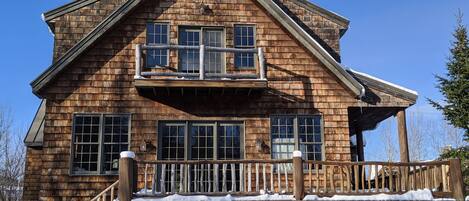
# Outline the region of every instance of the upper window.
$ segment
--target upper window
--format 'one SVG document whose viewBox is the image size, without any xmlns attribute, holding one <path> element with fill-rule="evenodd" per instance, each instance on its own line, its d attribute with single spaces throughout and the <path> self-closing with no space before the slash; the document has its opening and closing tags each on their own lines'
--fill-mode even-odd
<svg viewBox="0 0 469 201">
<path fill-rule="evenodd" d="M 250 25 L 235 25 L 234 30 L 234 47 L 237 48 L 255 48 L 255 30 L 254 26 Z M 235 66 L 238 68 L 254 68 L 255 66 L 254 57 L 254 53 L 236 53 L 235 56 Z"/>
<path fill-rule="evenodd" d="M 294 150 L 300 150 L 303 154 L 303 159 L 308 160 L 322 160 L 323 150 L 322 152 L 323 141 L 322 136 L 321 115 L 312 115 L 310 116 L 276 116 L 271 118 L 272 151 L 272 159 L 290 159 Z"/>
<path fill-rule="evenodd" d="M 112 174 L 117 172 L 119 156 L 120 152 L 129 150 L 130 115 L 109 115 L 91 114 L 89 115 L 75 115 L 73 121 L 73 138 L 72 145 L 73 149 L 72 154 L 72 173 L 77 174 Z"/>
<path fill-rule="evenodd" d="M 147 45 L 165 45 L 169 44 L 169 25 L 162 23 L 147 23 Z M 147 51 L 146 61 L 147 67 L 153 67 L 168 66 L 168 58 L 169 50 L 165 49 L 157 50 L 153 49 Z"/>
</svg>

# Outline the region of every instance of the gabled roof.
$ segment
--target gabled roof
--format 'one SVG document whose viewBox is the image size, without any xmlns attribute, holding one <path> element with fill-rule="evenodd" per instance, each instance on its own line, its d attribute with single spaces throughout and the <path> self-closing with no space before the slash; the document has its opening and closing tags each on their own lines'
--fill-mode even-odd
<svg viewBox="0 0 469 201">
<path fill-rule="evenodd" d="M 25 145 L 29 147 L 38 147 L 42 146 L 43 141 L 44 129 L 44 122 L 46 110 L 46 100 L 42 100 L 40 105 L 31 124 L 27 134 L 24 140 Z"/>
<path fill-rule="evenodd" d="M 299 25 L 275 3 L 271 0 L 256 0 L 260 5 L 298 40 L 306 48 L 314 55 L 343 83 L 345 87 L 351 90 L 353 94 L 359 97 L 364 95 L 365 88 L 349 74 L 342 67 L 326 50 Z M 134 8 L 145 0 L 128 0 L 113 12 L 100 23 L 89 33 L 70 49 L 67 52 L 31 83 L 34 92 L 37 96 L 40 90 L 50 82 L 58 74 L 77 58 L 86 50 L 105 33 L 122 19 Z"/>
</svg>

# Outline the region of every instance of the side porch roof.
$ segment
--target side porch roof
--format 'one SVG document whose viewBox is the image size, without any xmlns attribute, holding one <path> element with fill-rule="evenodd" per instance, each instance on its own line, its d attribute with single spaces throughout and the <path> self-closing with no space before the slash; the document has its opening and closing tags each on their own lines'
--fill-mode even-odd
<svg viewBox="0 0 469 201">
<path fill-rule="evenodd" d="M 27 134 L 24 140 L 25 145 L 29 147 L 41 147 L 43 144 L 44 128 L 44 124 L 46 109 L 46 99 L 42 100 L 33 120 L 31 124 Z"/>
</svg>

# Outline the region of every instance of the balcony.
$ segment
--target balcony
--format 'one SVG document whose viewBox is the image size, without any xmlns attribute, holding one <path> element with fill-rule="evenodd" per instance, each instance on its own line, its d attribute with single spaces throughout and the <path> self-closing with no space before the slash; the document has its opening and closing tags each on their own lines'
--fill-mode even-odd
<svg viewBox="0 0 469 201">
<path fill-rule="evenodd" d="M 230 48 L 214 47 L 202 45 L 198 46 L 170 45 L 145 45 L 137 44 L 135 50 L 136 66 L 134 80 L 135 78 L 135 86 L 139 89 L 163 89 L 167 90 L 174 89 L 182 90 L 187 89 L 197 90 L 210 89 L 231 89 L 238 90 L 242 89 L 250 91 L 267 88 L 266 69 L 263 48 L 246 49 Z M 175 51 L 180 55 L 184 51 L 190 51 L 192 56 L 191 60 L 192 68 L 181 69 L 181 67 L 175 67 L 167 66 L 163 67 L 159 66 L 148 68 L 148 65 L 144 63 L 146 61 L 145 56 L 148 55 L 148 51 L 153 51 L 156 50 L 166 50 L 170 53 L 167 55 L 170 61 L 172 55 L 177 55 L 171 51 Z M 231 69 L 227 70 L 225 66 L 227 64 L 226 57 L 229 54 L 240 54 L 242 53 L 249 53 L 253 55 L 256 63 L 255 68 L 245 70 L 243 69 Z M 215 54 L 219 62 L 210 63 L 209 56 Z M 178 62 L 182 63 L 187 61 L 179 59 Z M 173 64 L 176 62 L 168 62 Z"/>
</svg>

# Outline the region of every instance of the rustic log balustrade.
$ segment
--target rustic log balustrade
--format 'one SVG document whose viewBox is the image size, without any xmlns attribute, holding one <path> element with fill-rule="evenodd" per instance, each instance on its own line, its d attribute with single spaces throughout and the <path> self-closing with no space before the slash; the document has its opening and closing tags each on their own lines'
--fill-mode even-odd
<svg viewBox="0 0 469 201">
<path fill-rule="evenodd" d="M 214 47 L 202 45 L 198 46 L 170 45 L 145 45 L 137 44 L 135 47 L 135 74 L 134 79 L 145 79 L 150 76 L 184 78 L 193 79 L 197 78 L 200 80 L 214 79 L 253 80 L 266 80 L 266 67 L 263 49 L 261 48 L 252 48 L 248 49 L 230 48 Z M 143 72 L 144 69 L 142 52 L 146 50 L 199 50 L 199 66 L 198 73 L 180 72 Z M 246 73 L 206 73 L 205 65 L 205 56 L 207 52 L 215 52 L 238 53 L 252 53 L 257 55 L 258 61 L 258 74 Z"/>
<path fill-rule="evenodd" d="M 189 195 L 197 194 L 210 195 L 223 195 L 230 194 L 240 196 L 268 193 L 293 194 L 296 200 L 302 200 L 304 195 L 311 194 L 323 196 L 342 195 L 366 195 L 383 193 L 390 194 L 401 194 L 411 190 L 430 189 L 435 197 L 452 197 L 459 200 L 464 198 L 460 162 L 458 158 L 447 161 L 420 162 L 408 163 L 376 162 L 343 162 L 321 161 L 306 161 L 301 159 L 301 152 L 295 152 L 293 159 L 279 160 L 229 160 L 207 161 L 136 161 L 132 158 L 120 158 L 120 171 L 119 196 L 120 200 L 129 200 L 131 195 L 136 189 L 133 184 L 138 181 L 139 186 L 145 190 L 137 196 L 146 197 L 156 197 L 174 194 Z M 134 177 L 134 170 L 138 170 L 139 175 Z M 138 164 L 138 168 L 134 169 L 134 164 Z"/>
</svg>

